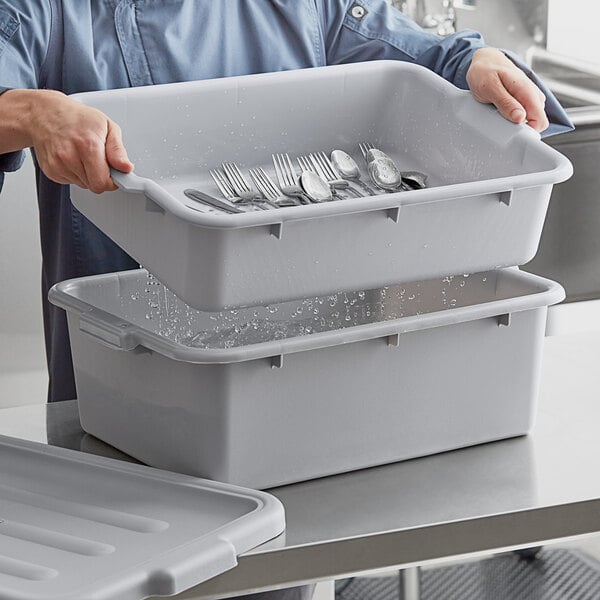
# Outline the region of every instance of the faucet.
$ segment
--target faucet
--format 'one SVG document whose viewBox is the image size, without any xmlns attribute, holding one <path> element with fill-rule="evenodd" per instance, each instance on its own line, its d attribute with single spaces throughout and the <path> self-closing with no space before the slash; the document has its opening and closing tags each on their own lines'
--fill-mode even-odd
<svg viewBox="0 0 600 600">
<path fill-rule="evenodd" d="M 398 2 L 392 1 L 392 4 L 396 5 L 402 12 L 408 16 L 418 24 L 421 25 L 424 21 L 427 15 L 427 10 L 425 0 L 405 0 Z"/>
<path fill-rule="evenodd" d="M 429 12 L 427 9 L 426 0 L 391 0 L 392 4 L 394 5 L 411 18 L 422 27 L 439 35 L 445 36 L 455 32 L 457 23 L 456 14 L 456 8 L 467 9 L 474 9 L 477 5 L 477 0 L 442 0 L 441 6 L 442 12 L 440 13 Z"/>
</svg>

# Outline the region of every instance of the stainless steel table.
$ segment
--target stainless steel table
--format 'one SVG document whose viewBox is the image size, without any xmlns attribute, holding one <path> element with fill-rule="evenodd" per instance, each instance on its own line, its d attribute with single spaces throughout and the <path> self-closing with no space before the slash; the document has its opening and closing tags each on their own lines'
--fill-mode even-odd
<svg viewBox="0 0 600 600">
<path fill-rule="evenodd" d="M 547 338 L 537 423 L 531 436 L 497 442 L 443 454 L 283 487 L 271 491 L 285 504 L 287 519 L 286 534 L 241 556 L 238 567 L 181 595 L 180 599 L 233 595 L 318 580 L 326 580 L 378 569 L 414 565 L 445 557 L 521 547 L 600 531 L 600 334 L 581 334 Z M 96 453 L 126 458 L 80 430 L 75 402 L 0 410 L 0 433 Z M 467 369 L 448 384 L 457 394 L 468 381 Z"/>
</svg>

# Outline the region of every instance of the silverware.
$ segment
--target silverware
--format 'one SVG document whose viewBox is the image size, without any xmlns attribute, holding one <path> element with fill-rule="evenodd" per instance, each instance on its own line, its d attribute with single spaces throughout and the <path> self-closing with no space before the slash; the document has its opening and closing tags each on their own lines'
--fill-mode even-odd
<svg viewBox="0 0 600 600">
<path fill-rule="evenodd" d="M 361 143 L 359 146 L 364 157 L 368 164 L 375 161 L 381 161 L 383 165 L 392 165 L 400 174 L 402 182 L 401 189 L 408 190 L 422 189 L 426 188 L 427 175 L 417 171 L 399 171 L 393 160 L 389 155 L 379 149 L 375 148 L 369 143 Z"/>
<path fill-rule="evenodd" d="M 227 213 L 232 214 L 243 213 L 244 211 L 234 206 L 222 201 L 196 189 L 189 188 L 184 191 L 185 196 L 197 202 L 220 210 Z M 189 206 L 188 206 L 190 208 L 194 208 Z"/>
<path fill-rule="evenodd" d="M 260 168 L 249 169 L 249 175 L 257 189 L 262 193 L 262 196 L 268 200 L 270 204 L 276 207 L 295 206 L 299 205 L 300 201 L 284 194 L 271 179 L 264 169 L 259 167 Z"/>
<path fill-rule="evenodd" d="M 423 189 L 427 187 L 426 181 L 428 176 L 423 173 L 416 171 L 403 171 L 401 172 L 403 183 L 404 185 L 409 187 L 412 189 Z"/>
<path fill-rule="evenodd" d="M 332 186 L 336 189 L 343 189 L 351 193 L 356 197 L 365 197 L 359 191 L 350 186 L 350 184 L 346 179 L 342 177 L 325 152 L 319 151 L 319 152 L 309 154 L 311 159 L 317 168 L 320 175 Z"/>
<path fill-rule="evenodd" d="M 212 169 L 209 172 L 215 183 L 223 196 L 229 201 L 235 204 L 249 206 L 253 206 L 261 210 L 267 210 L 255 196 L 259 196 L 254 191 L 250 197 L 250 194 L 245 194 L 246 198 L 241 197 L 235 190 L 224 171 L 217 169 Z"/>
<path fill-rule="evenodd" d="M 313 160 L 310 155 L 301 155 L 296 158 L 302 172 L 301 179 L 305 172 L 310 172 L 316 175 L 325 182 L 326 182 L 330 189 L 332 196 L 338 199 L 344 199 L 345 197 L 338 192 L 336 186 L 326 181 L 325 177 L 322 174 L 322 170 Z M 311 178 L 311 181 L 316 182 L 315 178 Z M 301 184 L 304 188 L 304 184 Z"/>
<path fill-rule="evenodd" d="M 348 180 L 351 180 L 360 186 L 368 195 L 373 196 L 379 194 L 376 192 L 360 179 L 360 170 L 355 160 L 348 154 L 342 150 L 333 150 L 331 154 L 331 162 L 341 177 Z"/>
<path fill-rule="evenodd" d="M 369 143 L 360 143 L 359 147 L 367 164 L 367 170 L 370 178 L 374 185 L 383 190 L 393 192 L 401 191 L 405 189 L 402 183 L 402 177 L 401 173 L 391 158 L 381 151 L 375 148 Z"/>
<path fill-rule="evenodd" d="M 273 154 L 272 158 L 279 186 L 282 192 L 286 195 L 298 198 L 301 203 L 308 204 L 315 201 L 308 197 L 299 183 L 299 179 L 289 155 L 287 153 L 283 154 Z"/>
<path fill-rule="evenodd" d="M 329 184 L 325 181 L 317 174 L 311 171 L 306 170 L 302 172 L 300 179 L 300 183 L 307 196 L 314 202 L 327 202 L 332 200 L 332 189 Z"/>
<path fill-rule="evenodd" d="M 367 142 L 359 143 L 359 148 L 363 156 L 367 162 L 374 160 L 380 159 L 389 160 L 393 162 L 391 158 L 385 153 L 379 149 L 374 147 L 371 143 Z"/>
<path fill-rule="evenodd" d="M 222 165 L 223 170 L 227 177 L 235 193 L 241 198 L 248 201 L 257 200 L 260 198 L 260 194 L 253 189 L 243 175 L 236 163 L 224 162 Z"/>
</svg>

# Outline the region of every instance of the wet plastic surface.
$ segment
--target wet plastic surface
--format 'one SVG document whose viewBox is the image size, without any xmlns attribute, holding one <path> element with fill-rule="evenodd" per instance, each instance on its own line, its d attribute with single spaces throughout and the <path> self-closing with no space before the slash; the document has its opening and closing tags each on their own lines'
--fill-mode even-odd
<svg viewBox="0 0 600 600">
<path fill-rule="evenodd" d="M 189 305 L 211 311 L 356 289 L 524 264 L 535 255 L 552 185 L 571 176 L 570 161 L 543 143 L 532 129 L 507 122 L 496 112 L 427 70 L 407 63 L 383 61 L 78 95 L 78 99 L 102 110 L 121 125 L 130 156 L 136 165 L 136 174 L 114 176 L 122 190 L 99 197 L 74 187 L 71 193 L 74 205 Z M 237 162 L 243 170 L 261 165 L 275 178 L 270 154 L 288 151 L 292 157 L 316 151 L 347 150 L 358 162 L 366 179 L 365 164 L 357 149 L 360 141 L 373 142 L 392 157 L 401 170 L 427 172 L 429 189 L 239 214 L 225 214 L 190 201 L 182 192 L 189 187 L 218 197 L 220 193 L 207 172 L 225 161 Z"/>
<path fill-rule="evenodd" d="M 533 425 L 547 306 L 563 299 L 565 293 L 558 284 L 512 269 L 454 278 L 449 278 L 366 291 L 217 314 L 201 314 L 183 304 L 142 270 L 75 280 L 55 286 L 50 300 L 67 309 L 83 429 L 134 457 L 159 467 L 254 487 L 264 488 L 527 433 Z M 189 337 L 208 331 L 205 345 L 190 346 Z"/>
</svg>

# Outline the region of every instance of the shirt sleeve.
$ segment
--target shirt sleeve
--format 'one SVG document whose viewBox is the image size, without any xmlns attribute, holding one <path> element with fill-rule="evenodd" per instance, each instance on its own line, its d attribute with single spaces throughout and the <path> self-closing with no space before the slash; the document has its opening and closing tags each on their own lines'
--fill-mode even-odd
<svg viewBox="0 0 600 600">
<path fill-rule="evenodd" d="M 381 59 L 402 60 L 426 67 L 462 89 L 468 89 L 466 78 L 473 54 L 478 49 L 486 46 L 480 34 L 474 31 L 466 30 L 444 37 L 426 32 L 400 11 L 383 0 L 316 0 L 321 15 L 325 46 L 327 51 L 327 64 L 338 64 Z M 551 124 L 541 135 L 545 136 L 574 129 L 572 123 L 554 96 L 533 72 L 514 54 L 505 52 L 510 59 L 530 77 L 546 96 L 546 112 Z"/>
<path fill-rule="evenodd" d="M 507 50 L 503 50 L 506 56 L 528 76 L 546 96 L 545 112 L 551 125 L 541 133 L 542 137 L 547 137 L 561 133 L 572 131 L 574 126 L 567 114 L 556 98 L 552 93 L 531 68 L 530 68 L 515 54 Z"/>
<path fill-rule="evenodd" d="M 467 89 L 466 74 L 474 51 L 485 45 L 481 37 L 477 32 L 466 30 L 446 37 L 442 37 L 425 31 L 397 9 L 388 4 L 385 0 L 317 0 L 323 15 L 324 34 L 328 65 L 371 60 L 401 60 L 421 65 L 430 69 L 462 89 Z"/>
<path fill-rule="evenodd" d="M 47 52 L 51 19 L 50 8 L 47 0 L 0 0 L 0 87 L 35 89 L 39 87 L 38 77 Z M 2 173 L 16 170 L 21 167 L 25 156 L 24 151 L 0 155 L 0 190 L 4 178 Z"/>
</svg>

